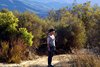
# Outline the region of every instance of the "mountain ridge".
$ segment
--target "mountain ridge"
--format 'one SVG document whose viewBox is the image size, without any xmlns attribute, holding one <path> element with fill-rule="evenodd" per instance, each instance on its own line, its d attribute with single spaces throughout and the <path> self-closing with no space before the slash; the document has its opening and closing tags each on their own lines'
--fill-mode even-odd
<svg viewBox="0 0 100 67">
<path fill-rule="evenodd" d="M 50 10 L 55 9 L 53 10 L 58 10 L 59 9 L 67 6 L 71 6 L 71 4 L 66 3 L 62 3 L 61 1 L 61 3 L 57 1 L 55 1 L 47 0 L 49 1 L 45 0 L 38 0 L 40 1 L 34 0 L 1 0 L 0 3 L 0 9 L 6 8 L 10 10 L 18 10 L 20 12 L 28 11 L 33 12 L 40 16 L 46 16 Z"/>
</svg>

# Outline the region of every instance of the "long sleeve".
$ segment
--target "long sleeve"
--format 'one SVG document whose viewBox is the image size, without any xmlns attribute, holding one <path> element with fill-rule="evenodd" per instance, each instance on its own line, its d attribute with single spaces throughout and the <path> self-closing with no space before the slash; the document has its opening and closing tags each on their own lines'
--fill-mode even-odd
<svg viewBox="0 0 100 67">
<path fill-rule="evenodd" d="M 49 45 L 50 39 L 48 36 L 47 41 L 48 46 Z"/>
<path fill-rule="evenodd" d="M 47 43 L 48 51 L 50 51 L 50 44 L 49 41 L 50 43 L 50 38 L 48 36 L 47 39 Z"/>
</svg>

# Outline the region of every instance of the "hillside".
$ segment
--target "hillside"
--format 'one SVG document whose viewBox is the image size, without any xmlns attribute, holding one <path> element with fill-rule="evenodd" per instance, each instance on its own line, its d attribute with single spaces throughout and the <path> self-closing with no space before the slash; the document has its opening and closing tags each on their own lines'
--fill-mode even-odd
<svg viewBox="0 0 100 67">
<path fill-rule="evenodd" d="M 5 8 L 9 9 L 10 10 L 18 10 L 20 12 L 29 11 L 34 12 L 40 16 L 46 16 L 48 14 L 49 10 L 53 10 L 51 9 L 57 10 L 63 7 L 70 6 L 70 4 L 66 3 L 61 3 L 63 2 L 59 3 L 61 2 L 52 1 L 48 0 L 49 1 L 41 0 L 37 1 L 39 0 L 1 0 L 0 3 L 0 9 Z M 52 4 L 52 5 L 51 6 L 51 4 Z"/>
</svg>

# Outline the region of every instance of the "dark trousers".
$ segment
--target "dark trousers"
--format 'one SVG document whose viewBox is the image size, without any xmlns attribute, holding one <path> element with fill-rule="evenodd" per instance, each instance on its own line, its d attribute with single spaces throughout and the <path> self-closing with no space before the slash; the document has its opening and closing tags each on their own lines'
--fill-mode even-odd
<svg viewBox="0 0 100 67">
<path fill-rule="evenodd" d="M 48 65 L 51 65 L 52 61 L 52 58 L 55 52 L 55 47 L 50 47 L 50 51 L 48 51 Z"/>
</svg>

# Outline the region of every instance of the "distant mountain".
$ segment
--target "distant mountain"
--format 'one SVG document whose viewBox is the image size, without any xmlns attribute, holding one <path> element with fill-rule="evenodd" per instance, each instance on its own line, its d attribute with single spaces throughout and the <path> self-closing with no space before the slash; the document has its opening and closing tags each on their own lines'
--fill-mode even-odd
<svg viewBox="0 0 100 67">
<path fill-rule="evenodd" d="M 0 9 L 5 8 L 6 8 L 10 10 L 17 10 L 21 12 L 28 11 L 34 12 L 40 16 L 46 16 L 48 14 L 49 10 L 53 10 L 51 9 L 57 10 L 63 7 L 70 6 L 72 5 L 64 2 L 59 2 L 59 0 L 58 1 L 56 0 L 0 0 Z"/>
</svg>

